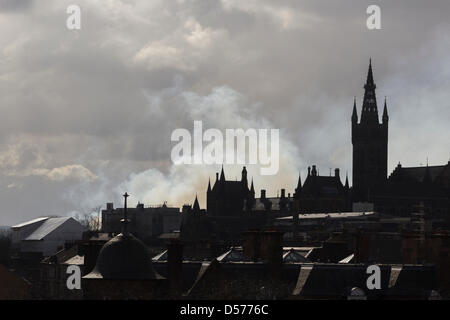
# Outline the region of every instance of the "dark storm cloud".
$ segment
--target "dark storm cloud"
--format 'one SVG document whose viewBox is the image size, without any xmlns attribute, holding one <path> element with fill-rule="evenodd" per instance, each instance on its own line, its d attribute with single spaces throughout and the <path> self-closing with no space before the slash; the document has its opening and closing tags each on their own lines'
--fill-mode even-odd
<svg viewBox="0 0 450 320">
<path fill-rule="evenodd" d="M 354 95 L 360 110 L 368 61 L 372 57 L 379 107 L 387 95 L 390 117 L 389 169 L 399 161 L 409 166 L 425 162 L 427 155 L 433 164 L 447 162 L 449 155 L 448 131 L 450 72 L 450 38 L 448 16 L 450 5 L 449 1 L 375 1 L 381 6 L 382 30 L 370 31 L 365 27 L 366 7 L 374 1 L 266 1 L 262 0 L 144 1 L 78 1 L 82 15 L 82 30 L 70 31 L 65 28 L 66 7 L 73 2 L 54 0 L 32 5 L 32 1 L 0 1 L 0 170 L 0 199 L 4 205 L 0 225 L 43 214 L 62 214 L 86 210 L 108 201 L 117 201 L 123 189 L 132 190 L 134 200 L 153 204 L 168 200 L 178 205 L 191 200 L 218 167 L 172 167 L 170 159 L 170 134 L 176 127 L 192 130 L 193 120 L 203 120 L 205 127 L 266 127 L 281 128 L 283 168 L 276 177 L 260 177 L 257 168 L 249 168 L 249 173 L 255 176 L 256 190 L 266 187 L 271 195 L 283 187 L 293 190 L 299 169 L 304 177 L 307 165 L 318 164 L 321 174 L 327 174 L 332 166 L 351 173 L 350 115 Z M 229 177 L 239 176 L 240 167 L 228 167 Z"/>
</svg>

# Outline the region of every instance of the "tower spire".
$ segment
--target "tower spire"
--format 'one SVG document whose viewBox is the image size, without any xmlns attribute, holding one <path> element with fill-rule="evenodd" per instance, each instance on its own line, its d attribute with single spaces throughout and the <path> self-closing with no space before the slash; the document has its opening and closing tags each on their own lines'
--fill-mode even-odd
<svg viewBox="0 0 450 320">
<path fill-rule="evenodd" d="M 346 172 L 346 176 L 345 187 L 347 189 L 349 189 L 348 174 L 348 172 Z"/>
<path fill-rule="evenodd" d="M 352 115 L 352 123 L 356 123 L 358 122 L 358 118 L 356 104 L 356 95 L 354 98 L 353 110 Z"/>
<path fill-rule="evenodd" d="M 300 171 L 299 173 L 297 187 L 296 186 L 295 193 L 297 195 L 301 193 L 302 186 L 301 177 Z"/>
<path fill-rule="evenodd" d="M 373 73 L 371 59 L 370 57 L 369 63 L 369 67 L 367 76 L 366 85 L 366 86 L 370 85 L 375 87 L 375 85 L 373 77 Z"/>
<path fill-rule="evenodd" d="M 225 181 L 224 171 L 223 164 L 222 166 L 220 178 L 220 181 Z"/>
<path fill-rule="evenodd" d="M 195 212 L 199 212 L 200 210 L 199 204 L 197 196 L 197 194 L 193 205 L 193 211 Z"/>
<path fill-rule="evenodd" d="M 208 186 L 207 192 L 211 192 L 211 186 L 210 179 L 209 177 Z"/>
<path fill-rule="evenodd" d="M 371 60 L 370 61 L 369 66 L 366 83 L 364 86 L 365 91 L 364 96 L 363 105 L 361 115 L 361 123 L 378 123 L 378 116 L 376 96 L 375 92 L 376 86 L 374 82 L 373 75 Z"/>
<path fill-rule="evenodd" d="M 382 118 L 383 123 L 387 123 L 389 119 L 387 108 L 387 105 L 386 98 L 385 96 L 384 107 Z"/>
</svg>

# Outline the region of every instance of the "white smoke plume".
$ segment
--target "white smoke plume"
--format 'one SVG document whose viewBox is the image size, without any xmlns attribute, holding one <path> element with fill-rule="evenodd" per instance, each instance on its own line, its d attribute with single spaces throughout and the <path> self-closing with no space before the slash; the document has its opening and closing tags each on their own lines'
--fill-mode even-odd
<svg viewBox="0 0 450 320">
<path fill-rule="evenodd" d="M 191 91 L 183 90 L 182 84 L 178 83 L 175 87 L 165 90 L 162 94 L 154 95 L 148 94 L 150 113 L 164 121 L 169 121 L 177 114 L 186 114 L 186 119 L 182 122 L 187 124 L 186 129 L 192 132 L 194 120 L 203 120 L 203 131 L 209 128 L 217 128 L 224 133 L 226 128 L 235 129 L 261 128 L 274 129 L 270 122 L 258 113 L 259 105 L 248 101 L 238 92 L 227 86 L 216 87 L 209 94 L 201 95 Z M 220 165 L 173 165 L 168 152 L 167 157 L 168 168 L 166 172 L 153 168 L 137 173 L 130 173 L 129 177 L 116 188 L 116 194 L 119 195 L 126 191 L 131 194 L 130 204 L 134 204 L 139 201 L 146 204 L 159 204 L 167 201 L 168 205 L 181 206 L 187 203 L 192 203 L 197 194 L 201 205 L 205 207 L 207 184 L 210 177 L 212 186 L 215 181 L 215 173 L 221 170 Z M 250 184 L 253 177 L 257 194 L 259 189 L 266 189 L 269 195 L 275 195 L 279 189 L 286 188 L 288 192 L 292 192 L 296 185 L 298 176 L 292 174 L 297 172 L 302 162 L 297 149 L 283 134 L 283 130 L 280 130 L 280 165 L 279 172 L 273 176 L 259 176 L 259 165 L 246 165 Z M 224 165 L 225 175 L 228 180 L 241 179 L 242 165 Z M 167 136 L 167 143 L 174 145 Z"/>
</svg>

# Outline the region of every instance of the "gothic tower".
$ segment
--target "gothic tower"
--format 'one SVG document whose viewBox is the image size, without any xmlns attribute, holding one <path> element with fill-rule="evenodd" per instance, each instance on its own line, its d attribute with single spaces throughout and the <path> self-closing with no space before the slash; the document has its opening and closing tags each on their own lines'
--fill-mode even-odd
<svg viewBox="0 0 450 320">
<path fill-rule="evenodd" d="M 353 164 L 353 189 L 352 193 L 354 202 L 367 201 L 371 202 L 371 196 L 377 193 L 386 181 L 387 177 L 388 141 L 388 119 L 386 100 L 385 101 L 383 114 L 381 124 L 379 121 L 375 91 L 376 87 L 373 79 L 372 66 L 370 61 L 366 83 L 364 87 L 365 91 L 361 115 L 359 123 L 356 107 L 356 98 L 353 105 L 352 124 Z"/>
</svg>

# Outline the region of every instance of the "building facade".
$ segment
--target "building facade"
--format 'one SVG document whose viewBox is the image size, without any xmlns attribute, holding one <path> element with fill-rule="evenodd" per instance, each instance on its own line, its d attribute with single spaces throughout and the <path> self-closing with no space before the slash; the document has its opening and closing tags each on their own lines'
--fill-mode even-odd
<svg viewBox="0 0 450 320">
<path fill-rule="evenodd" d="M 158 236 L 164 233 L 172 232 L 180 229 L 181 217 L 179 208 L 169 207 L 165 204 L 155 207 L 144 207 L 144 204 L 139 204 L 134 208 L 128 208 L 128 214 L 131 220 L 129 226 L 130 231 L 137 237 L 141 239 L 145 239 Z M 113 203 L 107 203 L 105 210 L 102 210 L 102 232 L 118 234 L 121 229 L 121 220 L 123 216 L 123 208 L 114 208 Z"/>
</svg>

